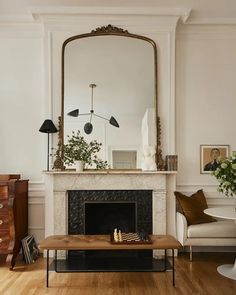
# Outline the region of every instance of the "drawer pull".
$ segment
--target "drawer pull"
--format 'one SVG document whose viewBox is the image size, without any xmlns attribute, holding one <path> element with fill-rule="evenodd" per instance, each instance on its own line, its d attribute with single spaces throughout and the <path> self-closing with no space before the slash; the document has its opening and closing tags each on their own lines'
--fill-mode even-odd
<svg viewBox="0 0 236 295">
<path fill-rule="evenodd" d="M 0 209 L 4 208 L 3 207 L 3 204 L 1 202 L 0 204 Z"/>
<path fill-rule="evenodd" d="M 0 243 L 3 241 L 1 237 L 0 239 Z"/>
<path fill-rule="evenodd" d="M 3 220 L 0 220 L 0 225 L 4 224 L 3 223 Z"/>
</svg>

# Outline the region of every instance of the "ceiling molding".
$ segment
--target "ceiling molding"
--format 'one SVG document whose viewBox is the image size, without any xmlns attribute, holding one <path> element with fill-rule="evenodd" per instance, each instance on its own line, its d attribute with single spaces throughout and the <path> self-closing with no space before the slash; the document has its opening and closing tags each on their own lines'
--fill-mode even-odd
<svg viewBox="0 0 236 295">
<path fill-rule="evenodd" d="M 147 7 L 70 7 L 64 6 L 56 7 L 39 7 L 33 6 L 35 7 L 28 7 L 27 10 L 31 13 L 33 18 L 36 20 L 45 16 L 50 15 L 73 16 L 78 15 L 76 16 L 85 15 L 111 15 L 128 16 L 126 15 L 133 16 L 146 16 L 169 17 L 178 17 L 184 24 L 188 19 L 191 12 L 191 8 L 169 8 Z"/>
<path fill-rule="evenodd" d="M 19 15 L 17 14 L 15 15 L 0 15 L 0 23 L 30 23 L 35 21 L 35 20 L 32 14 L 23 15 Z"/>
<path fill-rule="evenodd" d="M 119 6 L 115 7 L 103 6 L 56 6 L 29 6 L 26 8 L 27 14 L 7 14 L 9 15 L 0 14 L 0 23 L 6 22 L 7 23 L 13 22 L 20 23 L 24 22 L 28 23 L 29 22 L 42 21 L 50 16 L 52 19 L 58 19 L 61 17 L 68 20 L 73 16 L 74 18 L 80 16 L 127 16 L 153 16 L 161 18 L 162 17 L 175 17 L 179 19 L 183 24 L 196 25 L 236 25 L 236 17 L 226 17 L 214 16 L 204 17 L 196 14 L 197 11 L 191 8 L 161 7 L 154 6 L 130 7 Z"/>
<path fill-rule="evenodd" d="M 204 18 L 192 17 L 188 19 L 187 24 L 194 25 L 236 25 L 236 17 L 234 18 L 230 18 L 214 17 Z"/>
<path fill-rule="evenodd" d="M 186 25 L 188 26 L 183 25 L 179 26 L 176 35 L 176 39 L 179 40 L 228 40 L 226 39 L 235 40 L 236 38 L 236 26 L 222 25 Z"/>
</svg>

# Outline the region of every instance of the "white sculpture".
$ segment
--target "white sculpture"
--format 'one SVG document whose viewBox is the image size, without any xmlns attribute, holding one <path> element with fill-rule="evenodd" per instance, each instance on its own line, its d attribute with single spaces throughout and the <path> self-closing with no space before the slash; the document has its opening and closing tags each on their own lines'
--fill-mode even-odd
<svg viewBox="0 0 236 295">
<path fill-rule="evenodd" d="M 143 156 L 142 165 L 142 170 L 147 171 L 153 171 L 157 170 L 155 158 L 156 150 L 157 149 L 153 146 L 144 146 L 143 149 L 143 153 L 142 151 Z"/>
</svg>

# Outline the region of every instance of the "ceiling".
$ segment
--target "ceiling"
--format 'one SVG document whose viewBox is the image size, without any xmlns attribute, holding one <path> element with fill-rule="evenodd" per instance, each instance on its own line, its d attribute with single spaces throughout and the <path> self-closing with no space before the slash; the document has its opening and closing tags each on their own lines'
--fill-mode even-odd
<svg viewBox="0 0 236 295">
<path fill-rule="evenodd" d="M 63 6 L 68 7 L 79 7 L 83 6 L 90 7 L 100 7 L 104 6 L 111 7 L 138 7 L 183 8 L 191 8 L 192 10 L 191 16 L 188 21 L 190 22 L 204 22 L 205 19 L 212 20 L 216 19 L 220 22 L 231 23 L 236 23 L 236 0 L 144 0 L 73 0 L 0 0 L 0 21 L 19 21 L 29 20 L 30 12 L 28 8 L 33 6 L 40 7 L 59 7 Z"/>
</svg>

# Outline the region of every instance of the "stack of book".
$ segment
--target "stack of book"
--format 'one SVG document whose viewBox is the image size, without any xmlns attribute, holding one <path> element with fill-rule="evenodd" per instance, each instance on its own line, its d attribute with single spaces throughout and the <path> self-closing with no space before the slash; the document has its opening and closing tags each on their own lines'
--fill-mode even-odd
<svg viewBox="0 0 236 295">
<path fill-rule="evenodd" d="M 28 235 L 20 242 L 22 242 L 23 256 L 26 264 L 30 264 L 34 262 L 38 257 L 40 252 L 33 235 Z"/>
</svg>

